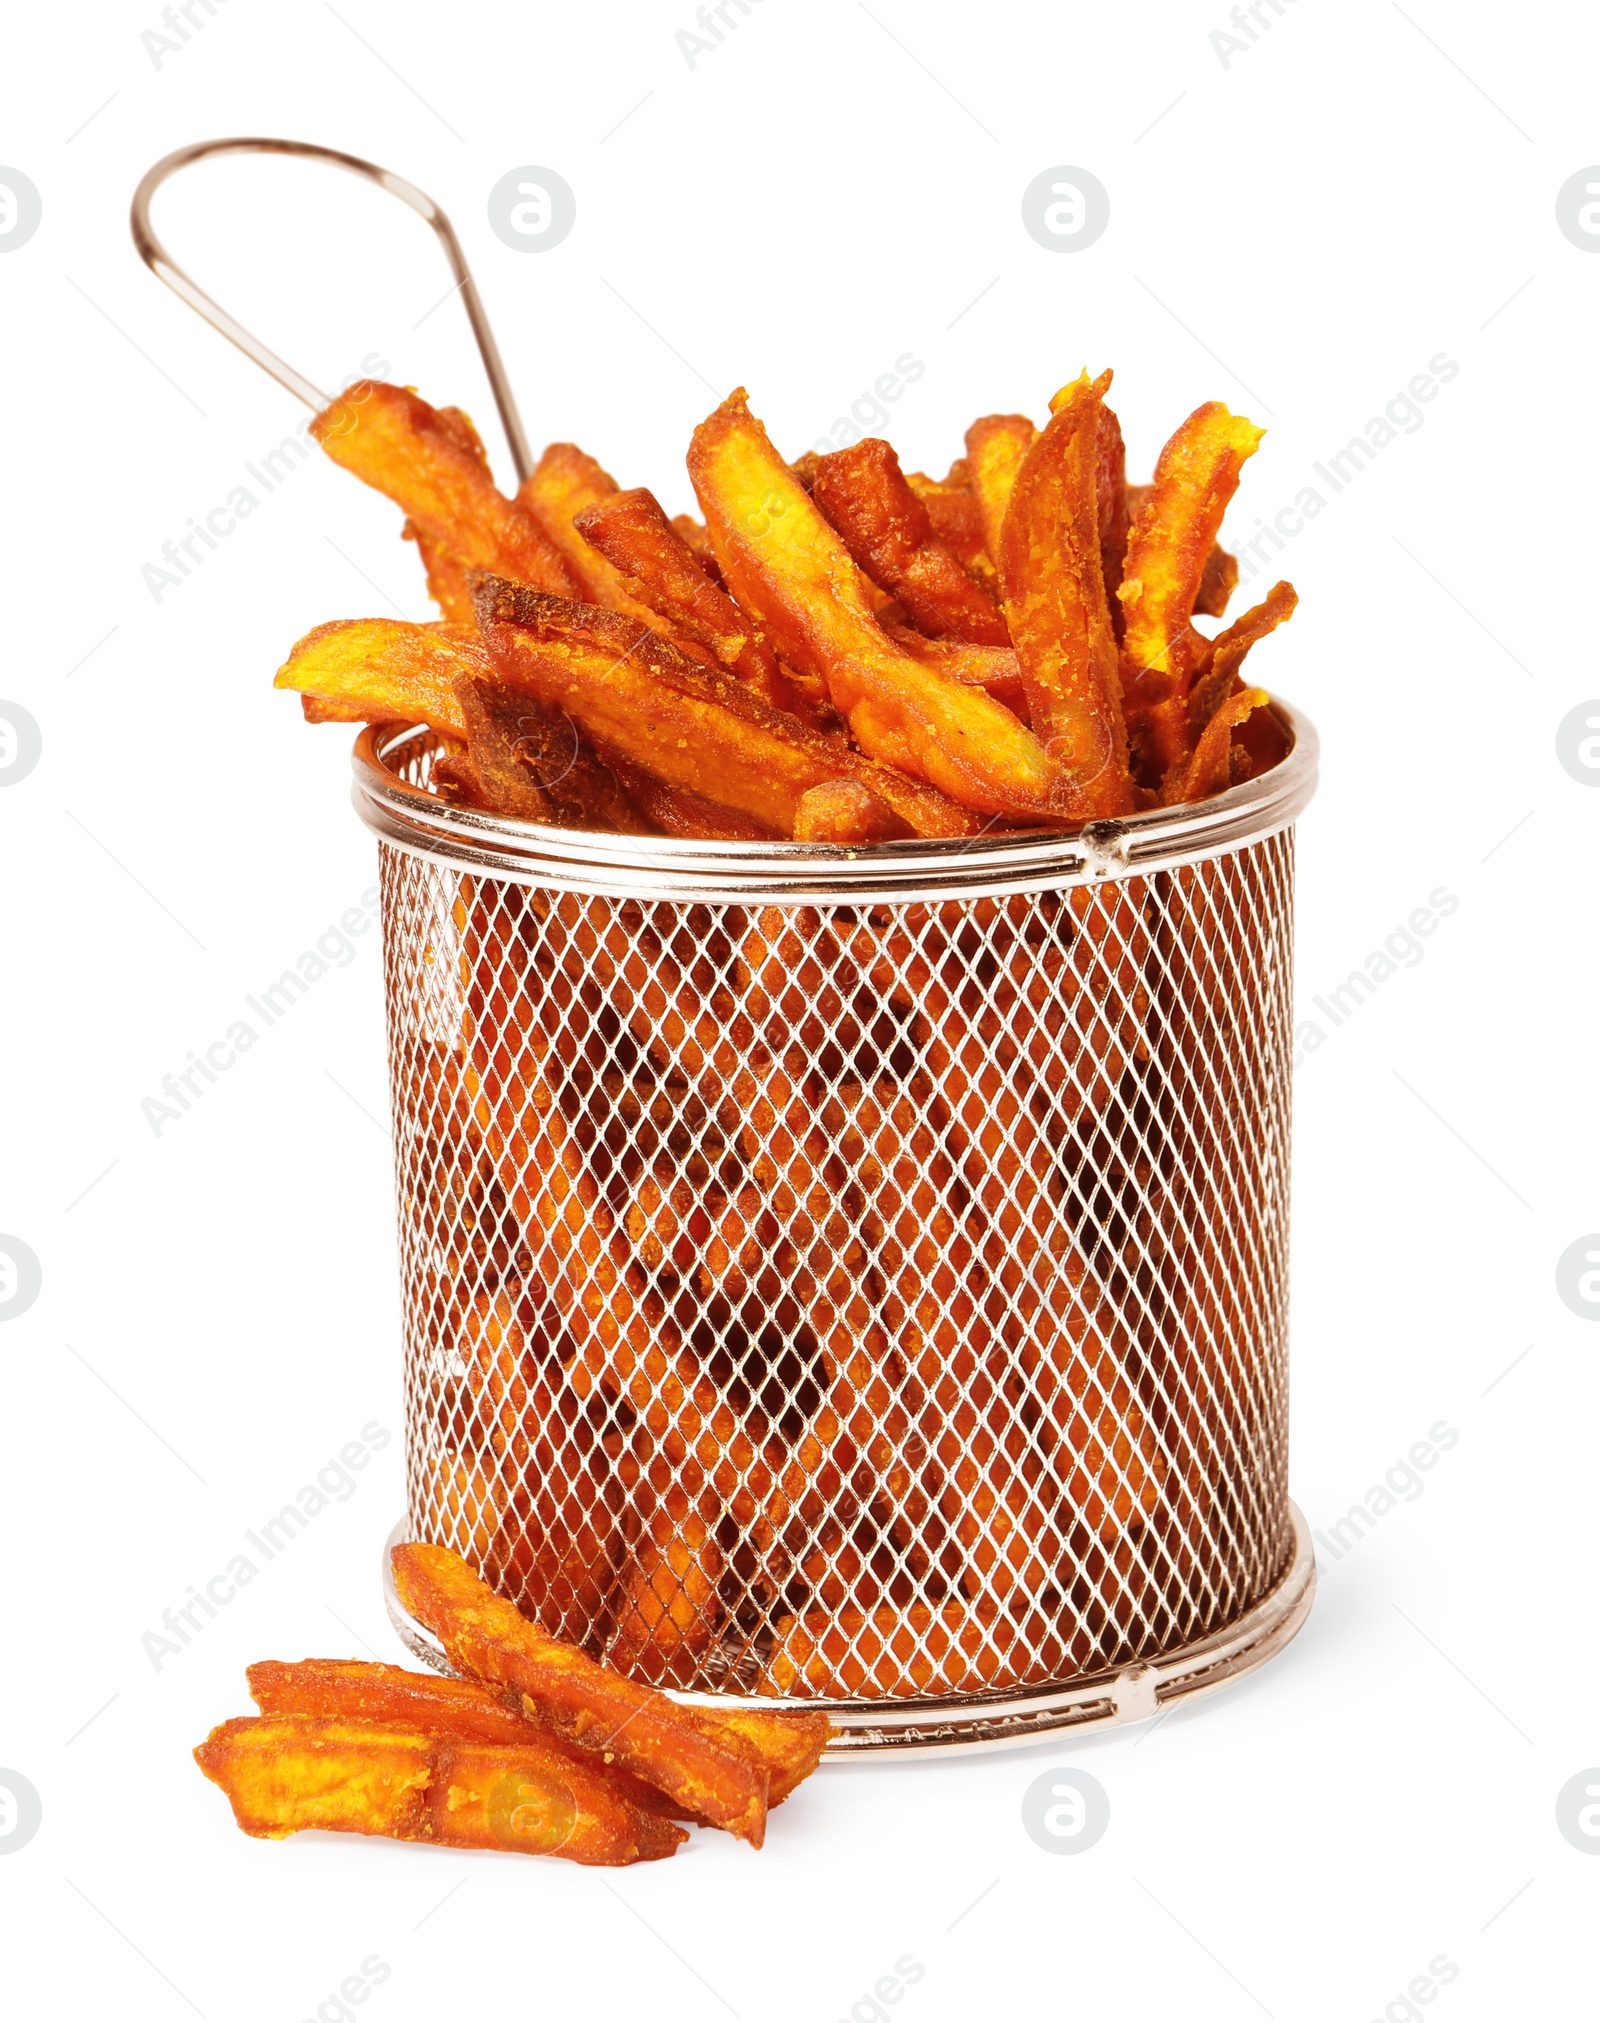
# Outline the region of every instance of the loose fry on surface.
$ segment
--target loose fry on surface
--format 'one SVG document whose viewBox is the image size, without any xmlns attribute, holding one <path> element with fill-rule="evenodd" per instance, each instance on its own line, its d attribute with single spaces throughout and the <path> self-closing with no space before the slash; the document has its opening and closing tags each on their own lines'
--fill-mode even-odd
<svg viewBox="0 0 1600 2023">
<path fill-rule="evenodd" d="M 993 565 L 998 569 L 1002 530 L 1016 476 L 1039 431 L 1027 417 L 1013 414 L 983 417 L 973 423 L 966 433 L 967 461 L 972 492 L 977 504 L 985 547 Z"/>
<path fill-rule="evenodd" d="M 867 438 L 848 448 L 817 457 L 810 495 L 866 574 L 901 604 L 916 627 L 931 636 L 947 636 L 977 645 L 1003 646 L 1009 643 L 1004 619 L 990 594 L 973 579 L 954 552 L 935 535 L 928 509 L 906 481 L 892 447 L 881 439 Z"/>
<path fill-rule="evenodd" d="M 287 1714 L 229 1720 L 193 1752 L 204 1774 L 226 1792 L 242 1831 L 272 1839 L 308 1828 L 554 1856 L 588 1865 L 617 1866 L 670 1856 L 688 1835 L 664 1817 L 635 1808 L 615 1792 L 604 1773 L 544 1744 L 537 1734 L 509 1746 L 452 1738 L 382 1722 Z"/>
<path fill-rule="evenodd" d="M 723 665 L 754 688 L 773 707 L 803 714 L 810 708 L 777 663 L 777 657 L 761 633 L 709 575 L 675 523 L 669 521 L 653 494 L 643 488 L 614 493 L 578 515 L 575 523 L 582 537 L 613 567 L 634 597 L 677 630 L 709 647 Z"/>
<path fill-rule="evenodd" d="M 435 730 L 458 737 L 466 733 L 466 720 L 452 684 L 457 680 L 491 672 L 491 664 L 473 629 L 413 624 L 400 621 L 372 619 L 331 622 L 317 627 L 294 646 L 287 662 L 277 672 L 273 686 L 301 692 L 308 718 L 316 710 L 316 720 L 376 723 L 426 723 Z"/>
<path fill-rule="evenodd" d="M 1028 696 L 1033 729 L 1071 781 L 1068 810 L 1083 820 L 1131 813 L 1134 798 L 1128 773 L 1116 645 L 1101 567 L 1099 474 L 1104 430 L 1103 394 L 1110 375 L 1091 383 L 1086 373 L 1062 395 L 1049 423 L 1027 453 L 1017 473 L 1000 538 L 999 573 L 1006 615 Z"/>
<path fill-rule="evenodd" d="M 436 411 L 407 388 L 361 380 L 311 421 L 311 433 L 332 459 L 399 504 L 419 537 L 448 554 L 464 569 L 487 569 L 536 588 L 569 595 L 579 592 L 578 581 L 532 514 L 497 491 L 480 457 L 466 442 L 452 410 Z"/>
<path fill-rule="evenodd" d="M 765 1763 L 751 1746 L 730 1733 L 712 1734 L 653 1689 L 615 1676 L 581 1652 L 552 1639 L 489 1590 L 457 1555 L 436 1547 L 408 1543 L 394 1549 L 395 1582 L 404 1604 L 439 1638 L 453 1664 L 519 1701 L 534 1719 L 560 1737 L 606 1760 L 614 1759 L 694 1812 L 759 1847 L 763 1838 L 769 1779 Z"/>
<path fill-rule="evenodd" d="M 972 833 L 971 817 L 935 789 L 861 757 L 766 704 L 749 686 L 690 661 L 651 629 L 598 609 L 520 592 L 490 580 L 479 593 L 483 635 L 503 681 L 574 717 L 588 734 L 671 785 L 750 817 L 783 835 L 792 833 L 796 807 L 807 789 L 830 779 L 856 778 L 913 833 L 948 835 Z"/>
<path fill-rule="evenodd" d="M 1066 786 L 1060 771 L 1026 727 L 992 699 L 917 662 L 890 641 L 871 612 L 851 556 L 774 449 L 740 389 L 695 431 L 688 464 L 731 595 L 761 618 L 785 661 L 823 680 L 863 750 L 887 764 L 918 775 L 969 808 L 1021 818 L 1053 819 L 1065 804 Z"/>
<path fill-rule="evenodd" d="M 1153 484 L 1130 531 L 1119 597 L 1123 605 L 1122 684 L 1128 731 L 1142 779 L 1157 786 L 1182 754 L 1183 708 L 1160 709 L 1161 704 L 1181 703 L 1208 644 L 1191 622 L 1207 560 L 1245 460 L 1255 449 L 1265 432 L 1215 401 L 1198 408 L 1179 428 L 1161 451 Z"/>
</svg>

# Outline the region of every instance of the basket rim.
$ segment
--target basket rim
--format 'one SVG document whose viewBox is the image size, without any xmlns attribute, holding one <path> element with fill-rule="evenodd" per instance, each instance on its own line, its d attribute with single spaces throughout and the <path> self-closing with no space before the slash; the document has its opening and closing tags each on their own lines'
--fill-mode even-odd
<svg viewBox="0 0 1600 2023">
<path fill-rule="evenodd" d="M 1262 842 L 1295 822 L 1317 785 L 1319 740 L 1308 717 L 1274 695 L 1269 705 L 1291 738 L 1291 748 L 1277 768 L 1204 801 L 1090 824 L 1076 832 L 1017 831 L 965 839 L 913 839 L 863 846 L 791 842 L 712 841 L 565 829 L 447 803 L 400 778 L 396 768 L 420 740 L 436 736 L 424 725 L 371 725 L 354 742 L 352 800 L 363 821 L 388 845 L 462 870 L 544 887 L 643 899 L 819 904 L 902 903 L 1088 885 L 1172 869 Z"/>
</svg>

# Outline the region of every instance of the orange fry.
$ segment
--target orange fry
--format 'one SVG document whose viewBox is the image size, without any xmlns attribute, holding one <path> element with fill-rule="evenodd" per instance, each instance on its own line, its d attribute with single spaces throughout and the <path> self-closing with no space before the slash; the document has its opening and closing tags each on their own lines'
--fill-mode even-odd
<svg viewBox="0 0 1600 2023">
<path fill-rule="evenodd" d="M 936 673 L 896 647 L 876 622 L 852 559 L 749 410 L 741 388 L 695 431 L 689 458 L 690 471 L 729 590 L 765 624 L 785 661 L 824 681 L 864 752 L 922 778 L 970 809 L 1022 819 L 1060 817 L 1068 783 L 1035 737 L 1010 712 L 983 693 Z"/>
<path fill-rule="evenodd" d="M 1171 777 L 1163 793 L 1163 804 L 1193 803 L 1225 790 L 1232 782 L 1230 754 L 1232 735 L 1256 710 L 1267 708 L 1271 701 L 1265 689 L 1247 687 L 1220 705 L 1202 731 L 1190 757 Z"/>
<path fill-rule="evenodd" d="M 1014 1619 L 991 1604 L 960 1602 L 934 1607 L 925 1603 L 863 1610 L 824 1610 L 779 1620 L 775 1648 L 756 1690 L 778 1697 L 848 1696 L 865 1699 L 961 1693 L 1069 1676 L 1088 1667 L 1094 1652 L 1089 1634 L 1058 1612 L 1032 1611 Z"/>
<path fill-rule="evenodd" d="M 692 1811 L 759 1847 L 763 1839 L 769 1778 L 758 1751 L 729 1732 L 713 1733 L 656 1690 L 615 1675 L 574 1648 L 546 1635 L 507 1602 L 495 1597 L 458 1556 L 442 1548 L 407 1543 L 394 1549 L 396 1587 L 409 1610 L 438 1636 L 453 1664 L 502 1692 L 559 1737 L 650 1782 Z"/>
<path fill-rule="evenodd" d="M 1206 558 L 1193 608 L 1193 616 L 1221 617 L 1238 583 L 1239 569 L 1237 558 L 1215 543 Z M 1152 489 L 1150 485 L 1130 485 L 1125 488 L 1128 513 L 1128 531 L 1138 518 Z M 1122 561 L 1119 557 L 1117 580 L 1120 584 Z M 1114 616 L 1120 623 L 1121 611 L 1120 602 Z M 1108 591 L 1115 595 L 1108 575 Z"/>
<path fill-rule="evenodd" d="M 1158 784 L 1182 754 L 1183 709 L 1161 711 L 1161 704 L 1182 701 L 1208 646 L 1191 621 L 1208 558 L 1244 461 L 1254 451 L 1265 432 L 1215 401 L 1199 407 L 1177 430 L 1160 453 L 1152 487 L 1130 532 L 1122 582 L 1118 591 L 1124 614 L 1122 657 L 1123 694 L 1129 734 L 1145 783 Z"/>
<path fill-rule="evenodd" d="M 839 844 L 861 844 L 890 840 L 904 833 L 903 826 L 894 819 L 888 808 L 855 779 L 842 778 L 822 783 L 805 791 L 796 805 L 792 831 L 794 840 Z"/>
<path fill-rule="evenodd" d="M 677 1488 L 657 1500 L 652 1495 L 649 1522 L 635 1543 L 613 1601 L 614 1629 L 605 1651 L 606 1663 L 653 1684 L 691 1684 L 701 1657 L 714 1638 L 720 1614 L 717 1586 L 724 1565 L 713 1522 Z"/>
<path fill-rule="evenodd" d="M 466 720 L 452 685 L 459 677 L 490 673 L 492 666 L 475 633 L 445 626 L 370 619 L 332 622 L 317 627 L 298 642 L 276 676 L 273 686 L 301 692 L 308 718 L 315 708 L 317 721 L 423 724 L 458 738 L 466 732 Z"/>
<path fill-rule="evenodd" d="M 975 646 L 951 639 L 931 639 L 891 620 L 883 626 L 888 636 L 908 654 L 938 672 L 963 683 L 982 688 L 1026 722 L 1028 705 L 1018 657 L 1013 646 Z"/>
<path fill-rule="evenodd" d="M 1001 533 L 1017 474 L 1038 433 L 1028 417 L 1012 414 L 983 417 L 973 423 L 966 433 L 967 461 L 973 495 L 976 501 L 985 548 L 996 569 L 999 565 Z"/>
<path fill-rule="evenodd" d="M 457 678 L 456 692 L 467 726 L 469 759 L 483 803 L 497 811 L 535 821 L 619 833 L 643 833 L 646 828 L 611 772 L 563 712 L 522 692 L 510 692 L 495 676 L 491 666 Z"/>
<path fill-rule="evenodd" d="M 906 473 L 906 482 L 926 510 L 935 535 L 955 554 L 958 560 L 981 581 L 993 582 L 993 565 L 985 548 L 983 523 L 976 495 L 972 488 L 968 463 L 964 458 L 956 463 L 943 481 L 919 472 Z"/>
<path fill-rule="evenodd" d="M 854 753 L 764 702 L 750 686 L 690 661 L 661 635 L 611 612 L 523 592 L 491 581 L 479 595 L 484 638 L 505 682 L 574 717 L 589 735 L 669 784 L 750 817 L 779 834 L 792 834 L 799 797 L 827 779 L 854 778 L 904 825 L 901 833 L 965 835 L 976 826 L 964 810 L 933 788 Z"/>
<path fill-rule="evenodd" d="M 575 523 L 584 540 L 610 563 L 633 595 L 676 629 L 711 649 L 719 661 L 776 707 L 803 714 L 806 708 L 763 635 L 709 575 L 675 523 L 669 521 L 652 493 L 641 488 L 611 494 L 578 515 Z"/>
<path fill-rule="evenodd" d="M 519 503 L 534 516 L 564 560 L 585 601 L 621 611 L 645 622 L 653 622 L 654 612 L 632 594 L 622 574 L 575 527 L 577 517 L 617 494 L 617 483 L 592 457 L 570 442 L 550 444 L 517 494 Z"/>
<path fill-rule="evenodd" d="M 559 594 L 573 594 L 580 587 L 560 554 L 529 510 L 499 494 L 481 459 L 481 444 L 475 454 L 452 410 L 436 411 L 407 388 L 362 380 L 311 421 L 311 432 L 332 459 L 401 506 L 419 539 L 448 554 L 464 569 L 491 569 L 508 578 Z"/>
<path fill-rule="evenodd" d="M 258 1838 L 277 1838 L 312 1829 L 560 1857 L 587 1865 L 618 1866 L 670 1856 L 688 1836 L 667 1819 L 634 1807 L 613 1788 L 604 1772 L 551 1747 L 535 1733 L 508 1746 L 455 1738 L 386 1722 L 285 1714 L 234 1719 L 220 1725 L 193 1753 L 204 1774 L 226 1792 L 241 1830 Z"/>
<path fill-rule="evenodd" d="M 1123 815 L 1133 809 L 1132 783 L 1128 775 L 1116 646 L 1102 572 L 1099 493 L 1104 391 L 1110 375 L 1091 383 L 1086 373 L 1060 396 L 1050 422 L 1022 460 L 1000 538 L 1000 579 L 1011 637 L 1016 647 L 1034 730 L 1072 781 L 1068 812 L 1086 819 Z"/>
<path fill-rule="evenodd" d="M 892 446 L 880 439 L 867 438 L 848 448 L 820 456 L 815 465 L 811 496 L 859 565 L 878 587 L 896 597 L 916 627 L 931 636 L 944 636 L 983 646 L 1006 646 L 1009 642 L 1004 619 L 990 594 L 976 582 L 949 547 L 935 535 L 928 509 L 905 479 Z"/>
</svg>

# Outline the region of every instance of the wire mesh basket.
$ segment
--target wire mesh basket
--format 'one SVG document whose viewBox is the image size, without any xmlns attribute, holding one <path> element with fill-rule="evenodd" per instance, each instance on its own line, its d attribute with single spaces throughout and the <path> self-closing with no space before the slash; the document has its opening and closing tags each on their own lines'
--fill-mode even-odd
<svg viewBox="0 0 1600 2023">
<path fill-rule="evenodd" d="M 406 1362 L 407 1536 L 454 1547 L 543 1626 L 680 1697 L 826 1705 L 840 1750 L 925 1750 L 1026 1741 L 1060 1727 L 1137 1717 L 1238 1676 L 1288 1641 L 1309 1608 L 1314 1565 L 1287 1487 L 1286 1335 L 1293 822 L 1315 787 L 1315 733 L 1278 703 L 1293 749 L 1278 769 L 1208 802 L 1056 834 L 848 847 L 682 841 L 559 831 L 456 806 L 429 791 L 436 746 L 429 732 L 366 731 L 357 744 L 355 802 L 379 836 Z M 390 1592 L 391 1613 L 414 1652 L 442 1666 L 443 1655 Z"/>
</svg>

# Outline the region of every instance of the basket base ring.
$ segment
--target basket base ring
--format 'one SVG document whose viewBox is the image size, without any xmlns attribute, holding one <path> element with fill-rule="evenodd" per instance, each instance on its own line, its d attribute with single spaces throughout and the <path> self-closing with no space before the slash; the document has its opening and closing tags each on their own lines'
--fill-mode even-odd
<svg viewBox="0 0 1600 2023">
<path fill-rule="evenodd" d="M 785 1701 L 762 1696 L 731 1696 L 670 1691 L 670 1697 L 689 1706 L 751 1706 L 772 1712 L 787 1706 L 826 1711 L 836 1726 L 823 1761 L 848 1762 L 893 1756 L 895 1760 L 1022 1747 L 1068 1731 L 1106 1728 L 1151 1718 L 1213 1692 L 1259 1668 L 1291 1642 L 1308 1615 L 1315 1592 L 1316 1568 L 1310 1532 L 1302 1513 L 1290 1503 L 1294 1545 L 1283 1573 L 1268 1591 L 1230 1626 L 1145 1661 L 1080 1679 L 1059 1688 L 1023 1687 L 984 1694 L 912 1701 Z M 391 1531 L 383 1550 L 383 1593 L 391 1624 L 410 1654 L 438 1672 L 452 1671 L 439 1642 L 403 1605 L 394 1586 L 389 1553 L 410 1535 L 404 1518 Z"/>
</svg>

